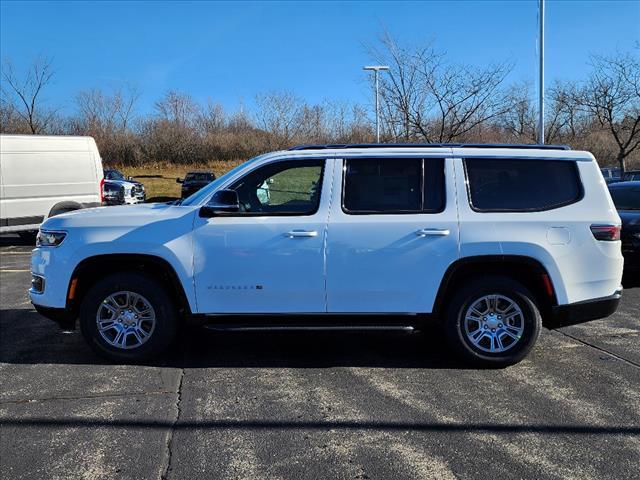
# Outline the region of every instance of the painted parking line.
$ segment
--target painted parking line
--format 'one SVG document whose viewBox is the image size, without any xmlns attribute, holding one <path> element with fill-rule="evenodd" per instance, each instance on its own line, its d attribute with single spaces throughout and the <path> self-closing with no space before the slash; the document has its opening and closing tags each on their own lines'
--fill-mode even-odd
<svg viewBox="0 0 640 480">
<path fill-rule="evenodd" d="M 11 255 L 29 255 L 32 253 L 30 252 L 0 252 L 0 256 Z"/>
<path fill-rule="evenodd" d="M 0 272 L 9 273 L 28 272 L 30 272 L 30 270 L 28 269 L 0 269 Z"/>
</svg>

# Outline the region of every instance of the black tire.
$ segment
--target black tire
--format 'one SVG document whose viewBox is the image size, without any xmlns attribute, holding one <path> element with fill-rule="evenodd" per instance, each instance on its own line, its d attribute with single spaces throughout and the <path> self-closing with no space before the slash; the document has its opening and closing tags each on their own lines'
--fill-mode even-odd
<svg viewBox="0 0 640 480">
<path fill-rule="evenodd" d="M 55 216 L 74 211 L 79 210 L 79 208 L 76 208 L 70 207 L 68 208 L 63 208 L 55 210 L 50 213 L 49 217 L 51 217 Z"/>
<path fill-rule="evenodd" d="M 114 361 L 137 362 L 150 359 L 159 355 L 168 348 L 176 336 L 178 313 L 171 296 L 164 286 L 149 275 L 137 272 L 123 272 L 110 275 L 94 284 L 85 295 L 80 307 L 80 328 L 83 336 L 94 351 L 99 355 Z M 155 325 L 149 338 L 143 343 L 137 347 L 126 349 L 114 346 L 105 340 L 99 331 L 97 323 L 97 317 L 99 309 L 106 298 L 115 293 L 122 291 L 128 291 L 142 296 L 151 306 L 155 314 Z"/>
<path fill-rule="evenodd" d="M 445 322 L 445 333 L 450 344 L 464 360 L 476 366 L 491 367 L 505 367 L 519 362 L 530 352 L 538 338 L 542 322 L 540 313 L 533 296 L 522 284 L 508 277 L 500 276 L 488 276 L 472 279 L 454 295 L 448 307 Z M 473 304 L 488 295 L 500 295 L 499 308 L 504 308 L 508 299 L 516 305 L 521 313 L 510 319 L 516 328 L 508 331 L 513 335 L 521 327 L 521 332 L 515 335 L 517 340 L 505 332 L 506 326 L 500 328 L 491 322 L 498 322 L 498 309 L 494 313 L 487 316 L 480 316 L 477 322 L 464 320 L 467 312 Z M 497 347 L 497 341 L 490 338 L 497 335 L 504 341 L 505 351 L 490 352 L 485 350 Z M 479 332 L 483 329 L 486 333 L 476 334 L 476 345 L 466 331 Z M 488 308 L 492 308 L 487 304 L 483 304 Z"/>
</svg>

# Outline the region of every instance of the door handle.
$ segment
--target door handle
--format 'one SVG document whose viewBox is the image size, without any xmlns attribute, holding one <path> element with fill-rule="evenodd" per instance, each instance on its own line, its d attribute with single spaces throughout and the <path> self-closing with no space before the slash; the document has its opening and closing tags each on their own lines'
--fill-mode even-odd
<svg viewBox="0 0 640 480">
<path fill-rule="evenodd" d="M 425 228 L 427 229 L 421 229 L 415 232 L 418 236 L 422 237 L 433 236 L 446 236 L 450 234 L 450 230 L 448 229 L 431 229 Z"/>
<path fill-rule="evenodd" d="M 315 231 L 297 230 L 288 231 L 285 235 L 290 238 L 315 237 L 319 234 L 317 233 L 319 232 Z"/>
</svg>

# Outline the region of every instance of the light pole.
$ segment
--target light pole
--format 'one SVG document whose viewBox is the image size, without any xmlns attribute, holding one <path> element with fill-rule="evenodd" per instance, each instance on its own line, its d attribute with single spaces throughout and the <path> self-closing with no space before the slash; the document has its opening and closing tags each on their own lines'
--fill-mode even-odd
<svg viewBox="0 0 640 480">
<path fill-rule="evenodd" d="M 539 135 L 538 144 L 545 144 L 544 121 L 544 27 L 545 5 L 545 0 L 539 0 L 539 77 L 539 118 L 538 123 Z"/>
<path fill-rule="evenodd" d="M 370 70 L 374 71 L 375 75 L 375 107 L 376 129 L 376 142 L 380 143 L 379 113 L 379 89 L 378 72 L 382 70 L 389 70 L 388 66 L 377 65 L 375 66 L 366 66 L 362 68 L 365 70 Z"/>
</svg>

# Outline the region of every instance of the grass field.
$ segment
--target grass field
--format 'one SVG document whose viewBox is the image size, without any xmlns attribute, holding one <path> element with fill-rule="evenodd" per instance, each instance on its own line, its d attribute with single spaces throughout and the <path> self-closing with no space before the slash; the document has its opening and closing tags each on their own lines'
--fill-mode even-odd
<svg viewBox="0 0 640 480">
<path fill-rule="evenodd" d="M 212 171 L 218 177 L 241 163 L 241 161 L 216 161 L 206 164 L 184 166 L 164 164 L 155 164 L 142 167 L 114 166 L 126 176 L 130 176 L 144 184 L 147 196 L 147 202 L 167 201 L 181 197 L 181 184 L 176 182 L 176 178 L 184 178 L 188 171 Z M 276 174 L 269 185 L 270 204 L 279 205 L 294 201 L 309 201 L 311 192 L 320 175 L 318 167 L 302 167 Z"/>
<path fill-rule="evenodd" d="M 126 176 L 131 176 L 145 185 L 147 197 L 147 201 L 164 201 L 180 197 L 181 185 L 175 181 L 177 177 L 184 178 L 185 174 L 190 171 L 212 171 L 218 177 L 242 162 L 240 161 L 214 161 L 207 164 L 193 165 L 186 166 L 162 164 L 155 164 L 142 167 L 114 166 Z"/>
</svg>

